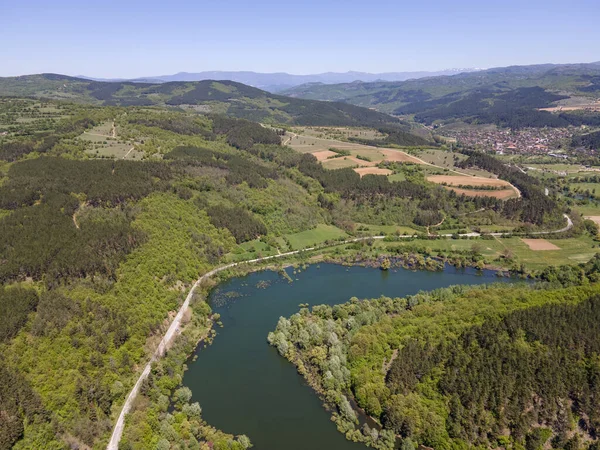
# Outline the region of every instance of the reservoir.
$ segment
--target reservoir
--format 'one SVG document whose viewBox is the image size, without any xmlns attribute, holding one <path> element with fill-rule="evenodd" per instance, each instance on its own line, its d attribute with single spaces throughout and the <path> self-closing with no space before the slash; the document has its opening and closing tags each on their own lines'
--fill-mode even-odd
<svg viewBox="0 0 600 450">
<path fill-rule="evenodd" d="M 296 368 L 267 343 L 267 334 L 274 330 L 280 316 L 288 317 L 299 310 L 299 304 L 307 303 L 311 306 L 322 304 L 333 305 L 346 302 L 351 298 L 402 297 L 422 291 L 458 284 L 478 284 L 510 281 L 505 278 L 497 278 L 492 271 L 479 272 L 473 269 L 456 269 L 449 266 L 442 272 L 413 271 L 398 269 L 385 272 L 375 268 L 349 267 L 333 264 L 312 265 L 295 275 L 292 267 L 285 269 L 293 280 L 292 284 L 279 274 L 271 271 L 258 272 L 228 280 L 213 289 L 208 299 L 214 312 L 220 314 L 224 328 L 216 327 L 217 334 L 212 345 L 196 349 L 197 360 L 188 362 L 189 370 L 185 373 L 184 384 L 193 390 L 193 400 L 201 403 L 203 420 L 227 433 L 248 435 L 256 450 L 304 450 L 308 449 L 357 450 L 367 447 L 349 441 L 339 432 L 317 396 L 297 372 Z"/>
</svg>

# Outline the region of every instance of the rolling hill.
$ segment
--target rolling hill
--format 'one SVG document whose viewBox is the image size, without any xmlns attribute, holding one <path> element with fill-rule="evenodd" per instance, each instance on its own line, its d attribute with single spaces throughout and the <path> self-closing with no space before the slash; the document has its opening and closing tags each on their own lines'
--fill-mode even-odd
<svg viewBox="0 0 600 450">
<path fill-rule="evenodd" d="M 491 69 L 484 71 L 447 76 L 432 77 L 398 82 L 353 83 L 332 85 L 308 84 L 282 92 L 296 98 L 313 99 L 342 102 L 375 109 L 382 112 L 401 115 L 414 115 L 415 120 L 429 124 L 439 120 L 476 120 L 480 122 L 511 126 L 516 123 L 509 116 L 517 116 L 516 122 L 534 126 L 559 126 L 571 124 L 578 125 L 577 121 L 552 119 L 560 116 L 537 109 L 554 105 L 558 101 L 576 97 L 594 100 L 600 97 L 600 63 L 585 64 L 517 66 Z"/>
<path fill-rule="evenodd" d="M 261 122 L 319 126 L 380 126 L 398 123 L 398 119 L 383 113 L 346 103 L 334 103 L 292 98 L 271 94 L 265 91 L 232 81 L 213 81 L 152 83 L 120 82 L 101 82 L 55 74 L 40 74 L 24 76 L 0 78 L 0 96 L 32 97 L 58 99 L 100 105 L 131 106 L 164 106 L 182 109 L 193 109 L 205 112 L 223 113 L 235 117 Z"/>
<path fill-rule="evenodd" d="M 248 71 L 207 71 L 194 73 L 182 72 L 170 75 L 148 76 L 132 79 L 104 79 L 82 76 L 80 78 L 98 81 L 108 81 L 115 82 L 126 81 L 150 83 L 160 83 L 178 81 L 230 80 L 259 88 L 274 93 L 306 83 L 322 83 L 326 84 L 345 83 L 356 81 L 370 82 L 379 81 L 401 81 L 410 79 L 444 75 L 450 75 L 479 70 L 471 68 L 463 68 L 459 69 L 449 69 L 432 72 L 423 71 L 415 72 L 398 72 L 372 73 L 352 71 L 344 72 L 331 72 L 315 74 L 298 75 L 280 72 L 276 73 L 263 73 Z"/>
</svg>

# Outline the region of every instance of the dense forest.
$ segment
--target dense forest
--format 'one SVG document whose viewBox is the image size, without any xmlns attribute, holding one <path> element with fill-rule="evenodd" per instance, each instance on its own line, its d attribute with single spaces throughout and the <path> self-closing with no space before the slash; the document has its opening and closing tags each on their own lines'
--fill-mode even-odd
<svg viewBox="0 0 600 450">
<path fill-rule="evenodd" d="M 572 147 L 583 147 L 596 150 L 600 148 L 600 131 L 598 131 L 574 137 L 572 143 Z"/>
<path fill-rule="evenodd" d="M 281 318 L 268 340 L 281 354 L 293 362 L 326 403 L 334 407 L 333 419 L 347 438 L 381 449 L 393 449 L 397 435 L 403 448 L 415 448 L 422 445 L 438 449 L 463 448 L 516 448 L 539 449 L 547 443 L 554 448 L 598 448 L 600 377 L 598 331 L 599 292 L 597 285 L 586 285 L 597 278 L 598 260 L 579 269 L 584 278 L 563 279 L 566 284 L 583 282 L 583 287 L 558 288 L 559 283 L 543 286 L 524 286 L 454 287 L 402 298 L 354 299 L 343 305 L 303 308 L 289 319 Z M 352 404 L 353 400 L 382 426 L 368 425 Z"/>
<path fill-rule="evenodd" d="M 581 64 L 514 66 L 496 68 L 461 74 L 414 79 L 398 82 L 381 81 L 362 83 L 328 84 L 310 84 L 296 87 L 284 92 L 288 95 L 316 100 L 340 101 L 371 108 L 392 114 L 416 114 L 426 121 L 459 119 L 514 127 L 533 126 L 552 126 L 581 125 L 588 121 L 598 126 L 599 114 L 592 114 L 583 118 L 575 114 L 566 113 L 558 114 L 538 110 L 565 96 L 596 98 L 599 91 L 600 67 L 597 63 Z"/>
<path fill-rule="evenodd" d="M 492 156 L 484 153 L 466 150 L 462 152 L 469 157 L 458 165 L 463 168 L 478 167 L 495 174 L 500 178 L 509 182 L 519 189 L 523 198 L 507 200 L 503 208 L 503 214 L 508 217 L 517 218 L 525 222 L 541 225 L 547 220 L 560 220 L 561 209 L 554 199 L 546 195 L 538 180 L 524 173 L 517 168 L 504 164 Z"/>
<path fill-rule="evenodd" d="M 516 88 L 507 92 L 501 89 L 488 88 L 467 93 L 453 93 L 435 100 L 421 101 L 410 103 L 395 110 L 396 114 L 404 115 L 411 114 L 417 121 L 429 124 L 438 121 L 462 120 L 471 123 L 489 123 L 504 127 L 515 129 L 530 127 L 540 128 L 547 127 L 560 127 L 590 125 L 596 126 L 600 124 L 600 116 L 571 113 L 554 114 L 550 112 L 538 109 L 548 107 L 554 102 L 568 97 L 551 93 L 540 87 Z"/>
<path fill-rule="evenodd" d="M 0 448 L 27 448 L 104 447 L 125 397 L 168 323 L 169 314 L 181 305 L 191 284 L 203 273 L 246 254 L 246 246 L 270 250 L 273 255 L 293 248 L 288 236 L 330 226 L 341 236 L 353 236 L 359 225 L 405 225 L 421 231 L 445 218 L 459 225 L 475 210 L 490 209 L 485 220 L 493 223 L 510 203 L 487 197 L 468 198 L 428 183 L 422 175 L 391 183 L 387 177 L 372 175 L 361 177 L 351 169 L 325 170 L 312 155 L 304 155 L 281 145 L 281 130 L 234 117 L 154 108 L 96 106 L 27 99 L 1 99 L 0 116 L 8 132 L 0 138 L 0 316 L 5 318 L 0 325 L 0 415 Z M 243 449 L 251 445 L 245 436 L 232 436 L 211 428 L 202 418 L 200 405 L 190 403 L 191 393 L 180 385 L 186 357 L 199 340 L 212 337 L 213 315 L 200 295 L 186 314 L 187 328 L 177 345 L 155 365 L 128 420 L 121 446 L 128 449 L 167 448 L 170 444 L 185 448 Z M 518 216 L 544 226 L 553 226 L 553 216 Z M 95 96 L 109 96 L 102 85 L 94 86 Z M 122 154 L 106 153 L 112 143 L 121 147 Z M 490 171 L 501 170 L 488 161 Z M 472 158 L 473 165 L 486 164 Z M 525 210 L 519 202 L 514 210 Z"/>
<path fill-rule="evenodd" d="M 397 123 L 397 119 L 389 115 L 351 104 L 314 101 L 274 95 L 256 88 L 232 81 L 219 81 L 207 80 L 195 82 L 143 83 L 127 82 L 101 82 L 55 74 L 41 74 L 19 77 L 6 77 L 0 79 L 0 95 L 41 97 L 63 99 L 66 95 L 75 101 L 108 106 L 169 106 L 175 108 L 203 105 L 210 111 L 225 112 L 230 116 L 259 122 L 282 123 L 319 126 L 376 126 Z"/>
</svg>

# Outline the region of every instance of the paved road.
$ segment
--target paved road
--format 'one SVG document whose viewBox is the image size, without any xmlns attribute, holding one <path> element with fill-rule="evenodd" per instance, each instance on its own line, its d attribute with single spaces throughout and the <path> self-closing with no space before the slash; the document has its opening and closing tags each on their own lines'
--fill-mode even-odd
<svg viewBox="0 0 600 450">
<path fill-rule="evenodd" d="M 201 283 L 217 273 L 242 264 L 250 264 L 293 255 L 297 254 L 304 251 L 309 251 L 356 242 L 373 239 L 383 239 L 387 236 L 368 236 L 351 239 L 331 245 L 326 245 L 319 247 L 313 247 L 254 259 L 237 263 L 231 263 L 214 269 L 201 276 L 192 286 L 185 300 L 171 324 L 162 339 L 158 347 L 144 368 L 137 381 L 127 397 L 114 428 L 107 450 L 118 450 L 118 446 L 124 429 L 125 421 L 125 417 L 131 409 L 133 402 L 138 394 L 143 382 L 148 376 L 150 372 L 152 363 L 162 357 L 168 347 L 180 332 L 180 328 L 183 316 L 189 305 L 194 293 Z M 564 216 L 567 220 L 567 226 L 558 230 L 535 232 L 530 234 L 538 235 L 555 234 L 567 231 L 573 227 L 573 222 L 565 213 Z M 481 233 L 470 233 L 460 234 L 461 237 L 480 237 Z M 493 236 L 512 235 L 514 233 L 489 233 Z M 447 237 L 454 236 L 452 234 L 442 234 L 438 236 Z M 398 236 L 401 238 L 409 238 L 413 236 Z"/>
</svg>

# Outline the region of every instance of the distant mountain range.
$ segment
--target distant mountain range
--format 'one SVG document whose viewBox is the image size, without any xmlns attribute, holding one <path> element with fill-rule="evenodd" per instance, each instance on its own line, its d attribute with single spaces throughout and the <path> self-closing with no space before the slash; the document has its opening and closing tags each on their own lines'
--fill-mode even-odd
<svg viewBox="0 0 600 450">
<path fill-rule="evenodd" d="M 227 80 L 241 83 L 271 92 L 279 92 L 300 85 L 310 83 L 335 84 L 340 83 L 386 81 L 399 81 L 445 75 L 452 75 L 483 70 L 474 68 L 458 68 L 430 72 L 426 71 L 408 72 L 370 73 L 352 71 L 341 73 L 333 72 L 305 75 L 297 75 L 285 73 L 262 73 L 247 71 L 209 71 L 194 73 L 181 72 L 171 75 L 153 76 L 130 79 L 105 79 L 82 76 L 77 77 L 95 81 L 112 82 L 121 82 L 126 81 L 146 83 L 161 83 L 179 81 Z"/>
<path fill-rule="evenodd" d="M 427 110 L 438 110 L 440 114 L 450 107 L 455 112 L 471 110 L 474 102 L 493 105 L 492 98 L 521 88 L 539 88 L 554 94 L 593 98 L 600 98 L 600 62 L 581 64 L 549 64 L 495 68 L 474 72 L 457 74 L 452 76 L 440 76 L 392 82 L 387 81 L 332 84 L 304 84 L 281 92 L 280 94 L 297 98 L 348 103 L 373 109 L 390 114 L 400 115 L 421 113 Z M 530 99 L 523 99 L 533 107 L 538 104 Z M 539 103 L 539 107 L 547 106 L 547 101 Z M 533 91 L 521 91 L 530 96 Z M 469 99 L 468 105 L 463 101 Z M 544 96 L 548 100 L 551 96 Z"/>
</svg>

